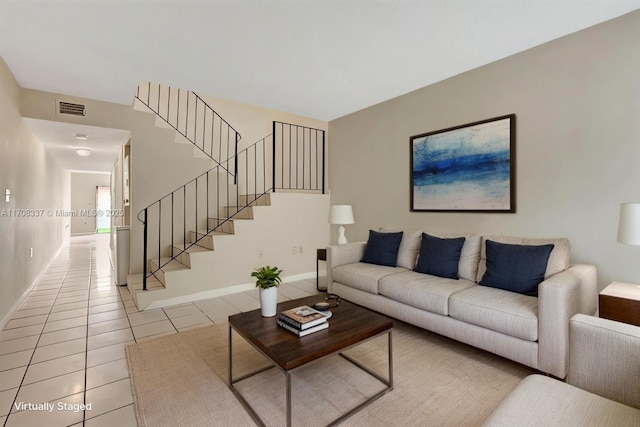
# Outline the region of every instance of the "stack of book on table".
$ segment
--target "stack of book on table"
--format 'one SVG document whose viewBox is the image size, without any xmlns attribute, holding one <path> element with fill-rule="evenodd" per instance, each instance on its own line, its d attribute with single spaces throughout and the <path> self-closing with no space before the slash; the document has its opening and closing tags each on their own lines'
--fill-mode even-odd
<svg viewBox="0 0 640 427">
<path fill-rule="evenodd" d="M 323 313 L 308 306 L 300 306 L 281 312 L 278 317 L 277 324 L 282 327 L 296 334 L 301 337 L 312 333 L 326 329 L 329 326 L 328 319 L 331 313 L 327 311 Z"/>
</svg>

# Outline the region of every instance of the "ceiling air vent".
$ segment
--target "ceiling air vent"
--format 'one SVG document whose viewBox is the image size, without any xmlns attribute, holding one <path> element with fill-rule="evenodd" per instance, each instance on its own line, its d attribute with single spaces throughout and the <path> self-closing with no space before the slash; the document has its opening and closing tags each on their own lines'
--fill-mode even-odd
<svg viewBox="0 0 640 427">
<path fill-rule="evenodd" d="M 58 114 L 64 114 L 78 116 L 86 116 L 85 105 L 72 103 L 62 101 L 58 101 Z"/>
</svg>

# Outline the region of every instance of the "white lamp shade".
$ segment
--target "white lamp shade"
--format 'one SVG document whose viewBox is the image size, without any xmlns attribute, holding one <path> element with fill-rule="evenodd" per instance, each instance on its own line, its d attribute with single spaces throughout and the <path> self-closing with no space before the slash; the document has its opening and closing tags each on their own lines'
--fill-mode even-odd
<svg viewBox="0 0 640 427">
<path fill-rule="evenodd" d="M 353 213 L 351 205 L 332 205 L 330 213 L 330 223 L 333 224 L 343 225 L 348 224 L 353 224 L 354 220 Z"/>
<path fill-rule="evenodd" d="M 618 232 L 618 242 L 631 245 L 640 245 L 640 203 L 625 203 L 620 205 L 620 212 Z"/>
</svg>

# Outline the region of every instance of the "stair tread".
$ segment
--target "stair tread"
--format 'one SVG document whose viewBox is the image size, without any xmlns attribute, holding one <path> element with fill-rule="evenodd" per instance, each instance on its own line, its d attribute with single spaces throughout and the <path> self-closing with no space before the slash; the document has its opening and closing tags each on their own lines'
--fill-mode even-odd
<svg viewBox="0 0 640 427">
<path fill-rule="evenodd" d="M 160 263 L 166 263 L 171 261 L 171 257 L 161 257 L 159 260 Z M 150 260 L 158 265 L 158 259 L 156 258 L 154 258 Z"/>
<path fill-rule="evenodd" d="M 164 289 L 164 285 L 160 282 L 159 282 L 155 276 L 151 275 L 151 276 L 147 278 L 147 290 Z M 142 278 L 140 278 L 140 281 L 132 281 L 126 285 L 134 291 L 134 292 L 143 291 L 143 285 Z"/>
<path fill-rule="evenodd" d="M 180 270 L 189 269 L 188 267 L 178 261 L 175 259 L 163 266 L 161 269 L 166 272 L 167 271 Z"/>
<path fill-rule="evenodd" d="M 211 236 L 233 236 L 233 233 L 229 233 L 222 231 L 218 230 L 212 231 L 214 230 L 210 230 L 207 232 L 203 230 L 194 231 L 194 233 L 196 233 L 200 235 L 207 235 L 207 234 Z"/>
<path fill-rule="evenodd" d="M 189 268 L 175 259 L 172 260 L 170 257 L 164 257 L 160 259 L 160 263 L 158 264 L 158 260 L 156 259 L 152 259 L 151 261 L 155 264 L 157 265 L 162 265 L 161 269 L 164 271 L 180 269 L 187 269 Z"/>
<path fill-rule="evenodd" d="M 151 290 L 164 289 L 165 287 L 164 285 L 153 276 L 151 276 L 151 277 L 147 279 L 147 290 Z"/>
<path fill-rule="evenodd" d="M 186 250 L 184 249 L 185 245 L 183 244 L 178 245 L 174 245 L 174 247 L 181 251 L 186 251 L 187 253 L 202 252 L 207 252 L 212 250 L 197 245 L 197 243 L 196 243 L 189 245 Z"/>
</svg>

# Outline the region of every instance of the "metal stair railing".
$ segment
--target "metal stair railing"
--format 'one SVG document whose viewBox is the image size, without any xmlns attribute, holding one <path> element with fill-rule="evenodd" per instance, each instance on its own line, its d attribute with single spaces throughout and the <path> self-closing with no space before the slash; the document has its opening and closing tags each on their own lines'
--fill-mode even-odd
<svg viewBox="0 0 640 427">
<path fill-rule="evenodd" d="M 243 150 L 233 157 L 203 173 L 140 211 L 136 218 L 143 223 L 144 244 L 143 249 L 143 290 L 147 290 L 147 279 L 191 247 L 197 244 L 210 233 L 224 229 L 225 224 L 244 211 L 261 197 L 272 190 L 272 185 L 268 181 L 268 172 L 267 151 L 271 148 L 270 135 Z M 232 176 L 226 172 L 232 162 L 242 166 L 243 172 Z M 150 260 L 158 259 L 153 268 L 148 264 Z M 182 245 L 179 250 L 176 245 Z"/>
<path fill-rule="evenodd" d="M 209 158 L 219 164 L 236 155 L 241 135 L 205 101 L 196 92 L 149 82 L 145 85 L 138 86 L 136 97 L 139 101 L 153 112 L 168 125 L 190 142 Z M 230 169 L 226 168 L 227 172 L 232 173 Z"/>
<path fill-rule="evenodd" d="M 272 172 L 272 181 L 274 185 L 274 193 L 277 189 L 298 190 L 315 190 L 325 194 L 325 130 L 287 123 L 273 121 L 272 126 L 273 141 Z"/>
<path fill-rule="evenodd" d="M 147 290 L 147 279 L 154 275 L 162 268 L 214 231 L 224 230 L 227 223 L 239 215 L 265 194 L 281 189 L 305 190 L 325 192 L 325 130 L 274 121 L 272 127 L 274 132 L 234 155 L 220 162 L 210 169 L 151 204 L 138 213 L 137 218 L 144 224 L 143 264 L 143 290 Z M 148 260 L 159 260 L 152 268 Z"/>
</svg>

